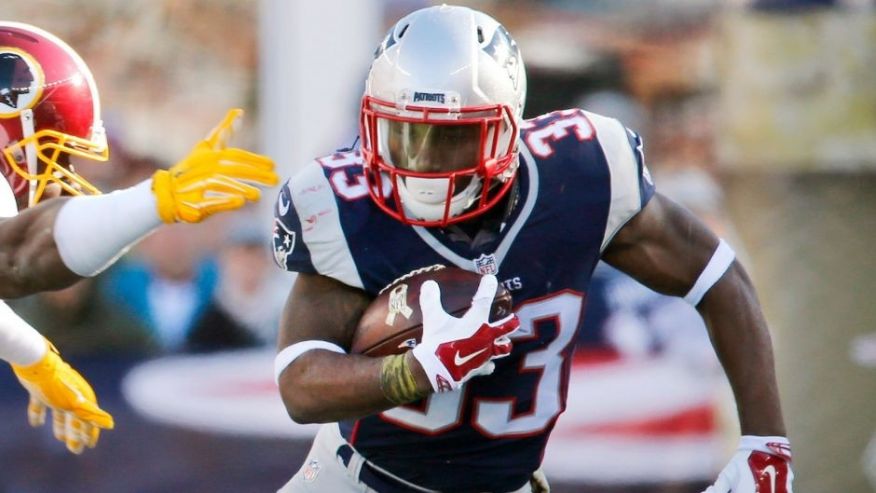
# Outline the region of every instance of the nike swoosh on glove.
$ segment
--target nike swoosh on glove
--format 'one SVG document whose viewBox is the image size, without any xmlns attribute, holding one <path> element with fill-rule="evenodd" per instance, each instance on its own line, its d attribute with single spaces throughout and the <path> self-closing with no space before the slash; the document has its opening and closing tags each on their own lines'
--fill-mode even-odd
<svg viewBox="0 0 876 493">
<path fill-rule="evenodd" d="M 519 327 L 519 321 L 515 314 L 493 323 L 488 321 L 498 282 L 495 276 L 487 275 L 482 278 L 469 310 L 459 319 L 445 312 L 441 304 L 440 288 L 435 281 L 424 282 L 420 290 L 420 304 L 423 321 L 422 342 L 413 349 L 413 354 L 424 370 L 436 392 L 443 392 L 457 389 L 466 381 L 478 375 L 488 375 L 494 371 L 495 363 L 491 360 L 509 355 L 512 347 L 509 335 Z"/>
<path fill-rule="evenodd" d="M 784 437 L 767 437 L 746 435 L 741 438 L 739 446 L 729 463 L 720 473 L 715 483 L 702 493 L 793 493 L 792 485 L 794 476 L 791 466 L 791 449 L 788 439 Z"/>
</svg>

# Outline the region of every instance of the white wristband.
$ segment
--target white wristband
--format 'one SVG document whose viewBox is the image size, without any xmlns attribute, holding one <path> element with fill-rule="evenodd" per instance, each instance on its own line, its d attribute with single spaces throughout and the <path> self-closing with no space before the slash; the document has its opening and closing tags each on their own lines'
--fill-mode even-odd
<svg viewBox="0 0 876 493">
<path fill-rule="evenodd" d="M 693 306 L 698 305 L 702 298 L 723 275 L 733 262 L 735 258 L 735 253 L 729 245 L 722 238 L 711 258 L 688 293 L 684 296 L 684 300 Z"/>
<path fill-rule="evenodd" d="M 72 197 L 58 212 L 53 231 L 55 242 L 62 261 L 73 272 L 84 277 L 90 277 L 98 274 L 114 262 L 134 244 L 162 223 L 158 215 L 156 201 L 151 189 L 151 178 L 133 187 L 103 195 Z"/>
<path fill-rule="evenodd" d="M 789 460 L 792 458 L 790 442 L 786 437 L 778 436 L 763 436 L 745 435 L 740 438 L 738 450 L 759 451 L 775 455 L 786 456 Z"/>
<path fill-rule="evenodd" d="M 346 354 L 346 350 L 335 344 L 327 341 L 317 340 L 308 340 L 296 343 L 286 347 L 277 354 L 275 358 L 274 365 L 275 382 L 279 385 L 279 378 L 283 371 L 299 357 L 306 352 L 315 349 L 322 349 L 342 354 Z"/>
</svg>

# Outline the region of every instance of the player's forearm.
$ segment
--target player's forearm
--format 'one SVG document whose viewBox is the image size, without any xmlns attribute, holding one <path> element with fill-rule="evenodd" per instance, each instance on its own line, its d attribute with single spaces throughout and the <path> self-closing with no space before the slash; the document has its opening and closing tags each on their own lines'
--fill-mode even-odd
<svg viewBox="0 0 876 493">
<path fill-rule="evenodd" d="M 41 291 L 63 288 L 72 284 L 82 277 L 94 276 L 113 263 L 134 244 L 161 224 L 155 197 L 152 192 L 152 180 L 147 180 L 133 187 L 103 195 L 52 199 L 42 203 L 0 223 L 0 240 L 3 254 L 0 258 L 0 268 L 7 281 L 0 290 L 0 298 L 18 297 Z"/>
<path fill-rule="evenodd" d="M 53 229 L 58 212 L 68 199 L 60 198 L 46 201 L 27 209 L 17 216 L 0 220 L 0 298 L 6 299 L 24 296 L 40 291 L 61 288 L 76 282 L 80 277 L 68 269 L 58 253 L 54 240 Z"/>
<path fill-rule="evenodd" d="M 698 308 L 709 329 L 713 344 L 730 382 L 737 402 L 742 434 L 766 436 L 786 436 L 782 415 L 775 373 L 771 339 L 753 287 L 744 270 L 738 263 L 734 263 L 721 279 L 704 297 Z"/>
<path fill-rule="evenodd" d="M 320 423 L 357 418 L 379 412 L 397 406 L 387 396 L 387 392 L 393 393 L 393 389 L 388 389 L 386 381 L 381 385 L 381 376 L 384 371 L 384 359 L 342 354 L 321 350 L 312 350 L 302 355 L 284 370 L 279 379 L 281 396 L 291 418 L 298 423 Z M 426 377 L 409 353 L 405 357 L 411 364 L 419 395 L 424 395 L 432 389 Z"/>
</svg>

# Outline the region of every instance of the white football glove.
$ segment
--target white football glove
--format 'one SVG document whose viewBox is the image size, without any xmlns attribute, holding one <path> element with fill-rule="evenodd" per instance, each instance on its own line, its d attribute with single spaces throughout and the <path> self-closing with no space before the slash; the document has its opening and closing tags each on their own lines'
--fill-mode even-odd
<svg viewBox="0 0 876 493">
<path fill-rule="evenodd" d="M 487 275 L 482 277 L 477 291 L 473 298 L 471 308 L 460 318 L 453 317 L 444 311 L 441 302 L 439 285 L 434 281 L 426 281 L 421 287 L 419 300 L 422 313 L 423 325 L 422 341 L 413 350 L 413 354 L 424 370 L 436 392 L 450 391 L 459 388 L 464 382 L 477 375 L 489 375 L 496 367 L 492 359 L 510 355 L 512 345 L 508 335 L 519 327 L 519 321 L 514 314 L 492 324 L 488 321 L 498 282 L 495 276 Z"/>
<path fill-rule="evenodd" d="M 789 442 L 786 437 L 765 437 L 748 435 L 741 438 L 739 447 L 727 466 L 722 470 L 714 484 L 702 493 L 793 493 L 792 484 L 794 476 L 791 466 L 791 450 Z"/>
</svg>

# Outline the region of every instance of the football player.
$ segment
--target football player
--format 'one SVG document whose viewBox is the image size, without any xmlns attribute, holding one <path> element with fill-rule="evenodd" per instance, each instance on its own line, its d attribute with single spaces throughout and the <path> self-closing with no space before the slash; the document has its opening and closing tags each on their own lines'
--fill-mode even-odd
<svg viewBox="0 0 876 493">
<path fill-rule="evenodd" d="M 214 213 L 236 209 L 259 198 L 260 190 L 252 184 L 271 185 L 277 183 L 273 162 L 266 157 L 226 146 L 235 119 L 243 112 L 233 109 L 211 134 L 171 169 L 157 171 L 151 178 L 131 188 L 103 195 L 69 165 L 72 156 L 106 162 L 109 152 L 101 120 L 98 91 L 89 68 L 72 48 L 50 33 L 29 25 L 2 21 L 0 25 L 0 167 L 4 177 L 0 181 L 0 298 L 10 298 L 65 287 L 84 277 L 95 276 L 127 251 L 129 247 L 163 223 L 198 222 Z M 0 358 L 12 364 L 13 370 L 30 395 L 28 419 L 33 426 L 44 424 L 47 407 L 53 411 L 53 434 L 75 454 L 95 445 L 101 429 L 112 429 L 113 417 L 98 407 L 92 387 L 62 359 L 51 344 L 0 301 Z M 60 195 L 88 195 L 75 197 L 56 197 Z"/>
<path fill-rule="evenodd" d="M 645 164 L 640 137 L 615 120 L 576 108 L 522 120 L 527 83 L 521 53 L 506 29 L 489 16 L 472 9 L 443 5 L 416 11 L 394 25 L 378 48 L 366 82 L 360 117 L 361 148 L 319 158 L 287 182 L 278 196 L 274 234 L 275 259 L 282 267 L 299 273 L 283 315 L 274 369 L 285 406 L 294 421 L 324 423 L 303 466 L 280 491 L 475 492 L 547 491 L 539 468 L 546 441 L 565 405 L 571 353 L 582 319 L 591 273 L 600 258 L 659 292 L 683 297 L 702 314 L 736 396 L 743 436 L 736 454 L 708 492 L 791 492 L 790 450 L 779 403 L 769 334 L 752 286 L 730 247 L 685 210 L 656 192 Z M 442 310 L 438 284 L 426 282 L 419 293 L 424 325 L 421 343 L 404 354 L 379 358 L 347 354 L 359 317 L 380 289 L 408 271 L 439 263 L 485 273 L 469 312 L 459 319 Z M 516 318 L 493 324 L 487 318 L 497 281 L 513 292 Z"/>
</svg>

